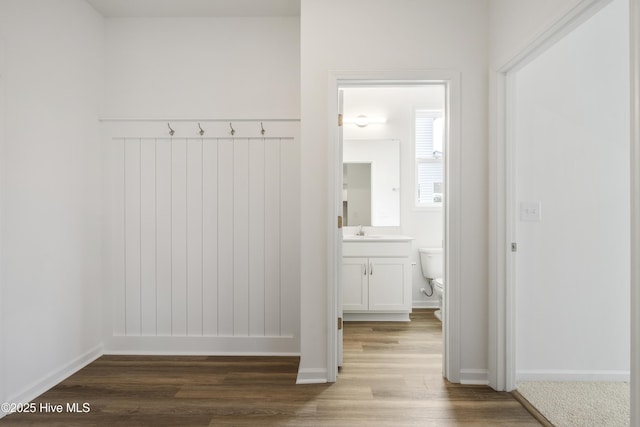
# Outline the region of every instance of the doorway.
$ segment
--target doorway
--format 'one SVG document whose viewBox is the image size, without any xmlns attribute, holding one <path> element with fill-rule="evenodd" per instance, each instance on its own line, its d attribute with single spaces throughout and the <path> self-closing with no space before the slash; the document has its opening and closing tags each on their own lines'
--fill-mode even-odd
<svg viewBox="0 0 640 427">
<path fill-rule="evenodd" d="M 427 235 L 417 245 L 443 246 L 444 274 L 447 285 L 447 296 L 444 301 L 443 344 L 443 376 L 453 382 L 459 382 L 459 325 L 457 319 L 458 307 L 459 247 L 458 243 L 459 193 L 459 153 L 457 141 L 459 137 L 458 90 L 459 77 L 457 73 L 424 71 L 412 73 L 342 73 L 331 76 L 330 97 L 335 100 L 335 114 L 329 116 L 336 118 L 343 107 L 341 95 L 346 95 L 344 121 L 342 130 L 331 121 L 330 166 L 333 171 L 331 186 L 335 210 L 331 212 L 332 223 L 338 215 L 342 219 L 345 202 L 343 183 L 344 163 L 369 163 L 368 159 L 351 159 L 345 162 L 342 151 L 349 142 L 375 144 L 384 141 L 398 141 L 400 153 L 399 184 L 388 188 L 390 194 L 371 194 L 371 224 L 355 224 L 354 216 L 348 212 L 345 227 L 357 227 L 376 234 L 410 234 L 411 222 L 417 222 L 420 233 Z M 329 244 L 333 283 L 329 292 L 329 379 L 335 381 L 341 361 L 341 336 L 336 319 L 342 318 L 342 247 L 343 229 L 337 228 L 330 236 Z M 427 180 L 425 169 L 436 170 L 433 164 L 421 169 L 415 157 L 414 141 L 416 111 L 440 112 L 443 119 L 443 145 L 438 151 L 431 146 L 431 164 L 440 162 L 442 178 Z M 401 137 L 395 134 L 384 105 L 362 101 L 373 93 L 385 93 L 393 98 L 401 97 L 400 93 L 418 93 L 418 100 L 406 104 L 406 119 L 400 119 L 405 129 Z M 438 218 L 440 231 L 435 233 L 419 220 L 421 214 Z M 375 212 L 376 199 L 385 199 L 385 209 L 390 207 L 394 198 L 398 201 L 397 207 L 380 214 Z M 420 99 L 419 92 L 441 92 L 440 105 L 430 104 L 429 96 Z M 416 245 L 412 245 L 415 254 L 412 276 L 422 277 Z M 419 291 L 424 285 L 413 285 L 412 294 Z M 352 103 L 356 109 L 348 110 L 351 99 L 360 101 Z M 417 185 L 422 176 L 422 188 Z M 369 109 L 364 112 L 365 104 Z"/>
<path fill-rule="evenodd" d="M 504 389 L 511 390 L 523 382 L 542 381 L 629 381 L 629 244 L 629 100 L 627 8 L 625 1 L 599 1 L 572 12 L 571 17 L 558 22 L 537 45 L 526 50 L 503 68 L 498 83 L 504 94 L 499 110 L 499 120 L 505 119 L 504 149 L 498 152 L 505 155 L 505 217 L 505 241 L 515 243 L 514 252 L 505 255 L 505 306 L 503 326 L 506 332 Z M 607 105 L 607 109 L 596 113 L 599 105 Z"/>
<path fill-rule="evenodd" d="M 628 70 L 626 65 L 619 65 L 625 55 L 624 42 L 605 47 L 602 35 L 611 31 L 602 31 L 602 24 L 591 19 L 610 1 L 601 1 L 586 10 L 577 11 L 570 24 L 559 23 L 547 40 L 540 46 L 524 53 L 504 69 L 503 80 L 507 109 L 503 111 L 507 129 L 503 154 L 507 162 L 505 196 L 508 201 L 506 242 L 517 242 L 516 252 L 506 257 L 508 292 L 507 304 L 508 324 L 517 326 L 508 333 L 508 363 L 506 389 L 511 390 L 515 385 L 517 364 L 521 372 L 532 370 L 516 360 L 516 329 L 521 327 L 518 323 L 516 299 L 524 296 L 523 290 L 516 289 L 516 283 L 529 267 L 524 263 L 539 262 L 534 256 L 548 256 L 542 248 L 533 246 L 541 243 L 543 228 L 561 225 L 562 234 L 550 232 L 549 239 L 554 238 L 553 255 L 563 261 L 550 272 L 551 261 L 547 259 L 545 273 L 557 278 L 571 266 L 575 270 L 586 270 L 584 266 L 597 261 L 602 264 L 594 249 L 587 255 L 588 247 L 576 245 L 579 235 L 568 236 L 575 226 L 584 229 L 589 221 L 594 233 L 606 231 L 604 225 L 614 223 L 616 227 L 628 224 L 629 201 L 624 188 L 628 186 L 628 133 L 628 99 L 628 76 L 602 77 L 609 74 Z M 615 245 L 607 244 L 609 253 L 630 235 L 628 230 L 616 230 L 614 234 L 620 239 Z M 599 206 L 606 206 L 605 216 L 592 209 L 571 211 L 575 208 L 583 208 L 593 202 Z M 592 58 L 605 65 L 600 73 L 583 62 Z M 595 114 L 593 105 L 609 105 L 606 114 Z M 628 217 L 602 222 L 612 212 L 618 212 Z M 593 53 L 595 48 L 603 48 L 609 57 L 606 61 Z M 599 152 L 613 150 L 616 164 L 611 164 L 613 156 L 599 156 Z M 606 257 L 612 263 L 629 258 L 628 250 L 615 260 Z M 572 80 L 572 85 L 560 89 L 553 84 Z M 580 68 L 580 79 L 573 79 L 567 75 Z M 617 265 L 611 271 L 628 272 L 628 267 Z M 535 175 L 536 164 L 544 167 L 544 173 Z M 588 87 L 589 101 L 583 103 L 581 98 Z M 567 289 L 554 287 L 554 297 Z M 594 36 L 599 40 L 598 46 L 588 43 Z M 533 228 L 538 228 L 535 242 L 531 240 Z M 567 49 L 572 49 L 572 58 L 568 59 Z M 562 97 L 562 103 L 554 101 L 555 96 Z M 588 295 L 596 295 L 589 291 L 577 293 Z M 571 162 L 557 162 L 564 157 Z M 528 300 L 527 305 L 533 306 L 534 301 Z M 549 293 L 540 288 L 539 294 Z M 548 240 L 546 251 L 552 246 Z M 613 233 L 606 233 L 609 240 Z M 547 280 L 543 286 L 552 284 Z"/>
</svg>

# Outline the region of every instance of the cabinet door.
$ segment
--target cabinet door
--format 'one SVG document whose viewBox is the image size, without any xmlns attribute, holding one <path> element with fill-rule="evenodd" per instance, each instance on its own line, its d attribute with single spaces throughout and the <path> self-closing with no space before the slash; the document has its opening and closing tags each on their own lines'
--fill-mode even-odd
<svg viewBox="0 0 640 427">
<path fill-rule="evenodd" d="M 373 311 L 405 311 L 410 309 L 410 289 L 407 289 L 407 280 L 409 280 L 409 271 L 410 267 L 406 258 L 369 258 L 369 309 Z"/>
<path fill-rule="evenodd" d="M 368 311 L 368 258 L 343 258 L 342 278 L 343 280 L 343 307 L 344 311 Z"/>
</svg>

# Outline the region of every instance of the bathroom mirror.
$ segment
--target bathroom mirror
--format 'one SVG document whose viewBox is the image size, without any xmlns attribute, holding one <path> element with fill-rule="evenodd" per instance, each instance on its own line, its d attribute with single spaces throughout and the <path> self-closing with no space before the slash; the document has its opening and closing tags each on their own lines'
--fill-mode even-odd
<svg viewBox="0 0 640 427">
<path fill-rule="evenodd" d="M 400 226 L 400 140 L 389 139 L 371 140 L 345 140 L 343 144 L 343 215 L 345 226 L 374 226 L 378 227 L 391 226 L 396 227 Z"/>
</svg>

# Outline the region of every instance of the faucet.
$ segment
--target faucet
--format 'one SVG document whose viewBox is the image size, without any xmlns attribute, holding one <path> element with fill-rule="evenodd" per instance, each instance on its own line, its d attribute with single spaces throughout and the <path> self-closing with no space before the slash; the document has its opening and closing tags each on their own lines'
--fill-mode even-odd
<svg viewBox="0 0 640 427">
<path fill-rule="evenodd" d="M 357 226 L 359 227 L 357 234 L 359 236 L 364 236 L 365 234 L 364 229 L 363 231 L 363 226 L 361 225 Z"/>
</svg>

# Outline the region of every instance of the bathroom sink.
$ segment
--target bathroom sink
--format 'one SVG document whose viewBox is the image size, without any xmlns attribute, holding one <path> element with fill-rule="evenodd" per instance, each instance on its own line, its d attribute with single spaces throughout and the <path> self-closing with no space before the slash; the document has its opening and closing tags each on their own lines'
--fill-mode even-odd
<svg viewBox="0 0 640 427">
<path fill-rule="evenodd" d="M 344 241 L 390 241 L 388 242 L 395 241 L 402 241 L 413 240 L 413 238 L 405 236 L 389 235 L 344 235 L 343 238 Z"/>
<path fill-rule="evenodd" d="M 360 240 L 375 239 L 379 239 L 385 237 L 382 235 L 347 235 L 343 236 L 344 240 Z"/>
</svg>

